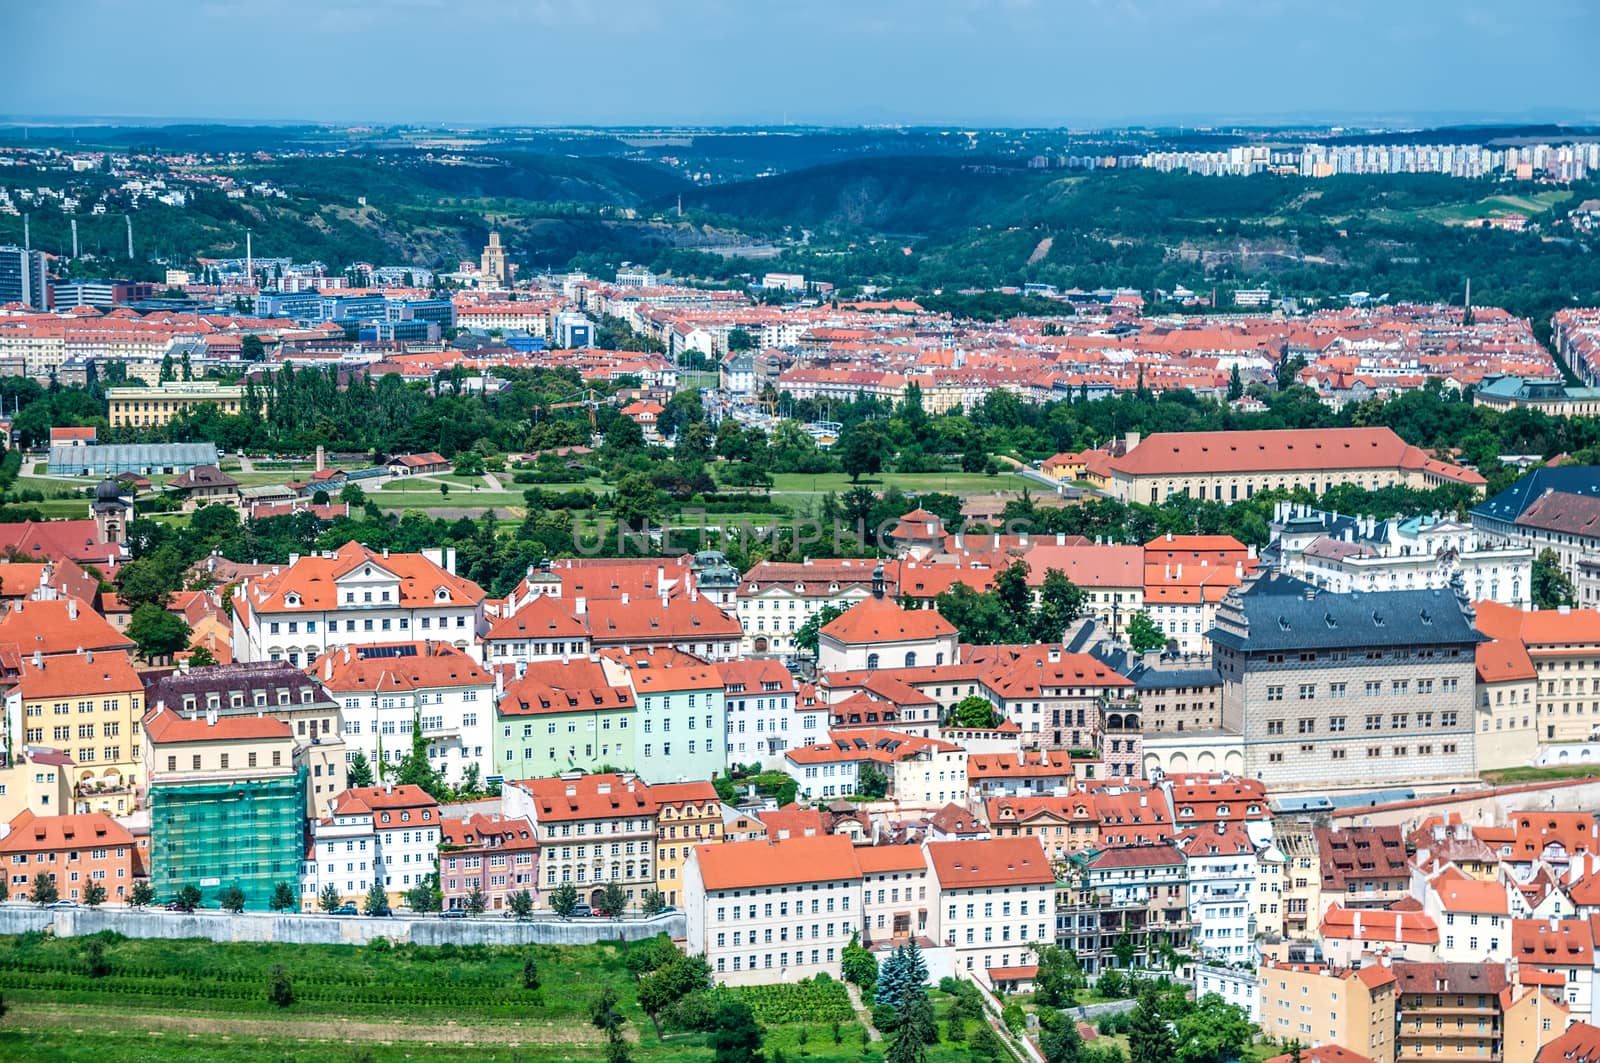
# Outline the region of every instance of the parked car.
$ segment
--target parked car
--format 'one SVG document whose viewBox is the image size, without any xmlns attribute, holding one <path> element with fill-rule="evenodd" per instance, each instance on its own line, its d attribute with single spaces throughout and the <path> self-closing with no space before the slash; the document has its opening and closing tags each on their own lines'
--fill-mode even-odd
<svg viewBox="0 0 1600 1063">
<path fill-rule="evenodd" d="M 579 904 L 574 906 L 570 914 L 570 918 L 587 918 L 592 916 L 594 912 L 590 905 L 586 904 Z"/>
<path fill-rule="evenodd" d="M 356 905 L 352 904 L 345 904 L 331 910 L 328 914 L 342 916 L 349 916 L 358 915 L 359 911 Z"/>
<path fill-rule="evenodd" d="M 678 910 L 674 905 L 663 905 L 660 909 L 659 907 L 657 914 L 668 914 L 677 912 Z"/>
<path fill-rule="evenodd" d="M 387 917 L 392 914 L 391 909 L 387 906 L 378 908 L 366 913 L 369 917 Z"/>
<path fill-rule="evenodd" d="M 63 899 L 47 904 L 46 909 L 75 909 L 80 907 L 79 902 Z"/>
<path fill-rule="evenodd" d="M 457 908 L 444 909 L 439 913 L 439 917 L 443 919 L 466 919 L 468 914 L 465 909 Z"/>
<path fill-rule="evenodd" d="M 167 903 L 165 907 L 168 912 L 192 912 L 196 909 L 192 906 L 184 903 L 178 900 L 174 900 Z"/>
</svg>

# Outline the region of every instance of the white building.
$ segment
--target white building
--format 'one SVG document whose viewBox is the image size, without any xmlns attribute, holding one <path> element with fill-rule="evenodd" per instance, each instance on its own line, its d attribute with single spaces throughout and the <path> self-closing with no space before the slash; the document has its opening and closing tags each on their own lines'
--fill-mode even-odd
<svg viewBox="0 0 1600 1063">
<path fill-rule="evenodd" d="M 1219 995 L 1228 1003 L 1239 1007 L 1247 1012 L 1251 1022 L 1260 1023 L 1259 974 L 1256 968 L 1211 965 L 1201 963 L 1194 967 L 1194 989 L 1196 998 L 1211 994 Z"/>
<path fill-rule="evenodd" d="M 292 558 L 289 565 L 270 574 L 242 581 L 233 593 L 233 653 L 236 661 L 285 660 L 300 667 L 330 649 L 423 638 L 446 642 L 475 656 L 479 653 L 476 640 L 483 615 L 484 592 L 476 584 L 455 575 L 455 549 L 408 554 L 376 552 L 352 541 L 335 552 Z"/>
<path fill-rule="evenodd" d="M 743 656 L 782 655 L 795 653 L 794 634 L 811 615 L 828 606 L 846 610 L 871 596 L 875 562 L 869 559 L 807 560 L 801 563 L 762 561 L 745 573 L 737 602 L 737 615 L 743 630 L 741 649 Z"/>
<path fill-rule="evenodd" d="M 1176 839 L 1188 867 L 1188 900 L 1194 940 L 1204 958 L 1225 962 L 1254 964 L 1258 959 L 1253 937 L 1256 925 L 1255 896 L 1258 874 L 1256 849 L 1242 825 L 1236 822 L 1203 827 Z"/>
<path fill-rule="evenodd" d="M 453 786 L 462 784 L 469 766 L 476 764 L 480 781 L 494 772 L 493 743 L 497 691 L 495 678 L 464 652 L 446 644 L 425 641 L 346 647 L 323 654 L 310 668 L 341 706 L 346 764 L 359 749 L 376 769 L 379 764 L 396 765 L 411 751 L 413 726 L 420 726 L 428 748 L 428 760 Z"/>
<path fill-rule="evenodd" d="M 724 683 L 724 708 L 727 722 L 726 755 L 730 763 L 746 764 L 756 762 L 767 768 L 782 767 L 782 752 L 792 745 L 801 745 L 800 720 L 795 711 L 798 685 L 793 675 L 776 659 L 754 659 L 723 662 L 716 666 Z"/>
<path fill-rule="evenodd" d="M 336 795 L 328 817 L 312 820 L 309 828 L 311 836 L 300 879 L 301 909 L 307 911 L 317 911 L 323 889 L 331 885 L 337 891 L 342 902 L 360 905 L 373 885 L 376 844 L 372 810 L 360 800 L 349 800 L 349 792 Z"/>
<path fill-rule="evenodd" d="M 331 818 L 349 817 L 352 835 L 358 829 L 361 816 L 370 817 L 373 841 L 370 885 L 376 883 L 382 885 L 391 907 L 403 903 L 405 894 L 414 887 L 428 883 L 436 872 L 441 826 L 439 806 L 431 796 L 417 786 L 385 784 L 381 786 L 353 788 L 335 798 Z"/>
<path fill-rule="evenodd" d="M 1055 875 L 1037 837 L 1026 836 L 967 841 L 931 842 L 925 846 L 938 886 L 938 925 L 933 928 L 938 939 L 954 950 L 956 968 L 985 977 L 990 969 L 1028 964 L 1032 944 L 1054 942 Z"/>
<path fill-rule="evenodd" d="M 841 952 L 861 925 L 862 875 L 851 840 L 837 834 L 696 846 L 684 868 L 684 908 L 687 918 L 686 952 L 706 957 L 718 982 L 734 985 L 793 982 L 824 972 L 837 979 Z"/>
<path fill-rule="evenodd" d="M 881 567 L 874 575 L 873 594 L 821 629 L 818 646 L 818 671 L 828 672 L 953 665 L 960 663 L 959 640 L 956 629 L 934 609 L 907 610 L 886 595 Z"/>
<path fill-rule="evenodd" d="M 1277 504 L 1273 529 L 1277 554 L 1284 572 L 1336 592 L 1406 590 L 1447 587 L 1459 580 L 1472 601 L 1492 600 L 1521 609 L 1532 609 L 1532 548 L 1522 545 L 1496 545 L 1467 523 L 1434 514 L 1387 520 L 1330 513 L 1283 501 Z"/>
<path fill-rule="evenodd" d="M 502 791 L 502 815 L 527 818 L 534 824 L 539 844 L 539 871 L 544 899 L 559 885 L 573 884 L 584 902 L 599 905 L 606 884 L 617 883 L 630 906 L 642 901 L 645 892 L 657 888 L 655 844 L 659 803 L 651 796 L 649 786 L 630 773 L 590 775 L 573 770 L 553 778 L 531 779 L 505 784 Z"/>
</svg>

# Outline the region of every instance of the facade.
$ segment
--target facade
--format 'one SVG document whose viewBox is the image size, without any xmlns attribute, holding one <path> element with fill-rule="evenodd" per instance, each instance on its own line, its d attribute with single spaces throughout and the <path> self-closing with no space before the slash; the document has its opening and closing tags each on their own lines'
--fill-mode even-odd
<svg viewBox="0 0 1600 1063">
<path fill-rule="evenodd" d="M 395 766 L 411 752 L 413 728 L 420 727 L 426 743 L 428 761 L 453 785 L 460 785 L 474 769 L 481 780 L 491 772 L 495 730 L 495 679 L 464 652 L 446 643 L 422 641 L 349 646 L 327 652 L 311 663 L 311 671 L 341 708 L 342 735 L 347 760 L 360 750 L 376 770 L 378 765 Z"/>
<path fill-rule="evenodd" d="M 182 500 L 182 511 L 189 512 L 213 504 L 237 507 L 241 502 L 240 483 L 215 466 L 201 465 L 192 468 L 167 483 L 166 489 Z"/>
<path fill-rule="evenodd" d="M 489 779 L 514 779 L 575 770 L 594 771 L 608 764 L 632 767 L 636 756 L 635 735 L 639 723 L 633 691 L 626 685 L 612 685 L 598 661 L 582 658 L 568 662 L 542 661 L 526 665 L 521 676 L 507 683 L 495 709 L 496 728 L 493 740 L 493 766 Z"/>
<path fill-rule="evenodd" d="M 1386 909 L 1409 894 L 1412 879 L 1404 836 L 1398 826 L 1372 826 L 1344 827 L 1315 828 L 1314 835 L 1318 847 L 1321 876 L 1320 896 L 1327 901 L 1338 901 L 1346 908 Z"/>
<path fill-rule="evenodd" d="M 684 867 L 684 893 L 687 922 L 686 952 L 705 957 L 718 983 L 734 985 L 797 981 L 822 973 L 838 978 L 841 952 L 861 926 L 862 873 L 850 840 L 837 834 L 696 846 Z"/>
<path fill-rule="evenodd" d="M 377 850 L 372 810 L 358 801 L 330 801 L 327 814 L 309 823 L 310 838 L 300 877 L 300 906 L 303 911 L 317 911 L 323 892 L 329 886 L 333 887 L 342 903 L 363 906 L 375 881 Z"/>
<path fill-rule="evenodd" d="M 235 661 L 284 660 L 302 667 L 331 649 L 392 643 L 396 640 L 419 639 L 447 643 L 472 654 L 478 653 L 475 641 L 482 618 L 483 591 L 477 585 L 454 574 L 454 550 L 406 554 L 373 551 L 352 541 L 333 553 L 293 558 L 287 567 L 240 583 L 233 592 L 233 649 Z"/>
<path fill-rule="evenodd" d="M 1366 428 L 1159 433 L 1143 439 L 1131 432 L 1122 454 L 1104 461 L 1103 483 L 1118 500 L 1156 504 L 1175 495 L 1219 501 L 1236 501 L 1253 497 L 1257 491 L 1305 489 L 1319 495 L 1342 483 L 1376 490 L 1393 485 L 1424 489 L 1456 483 L 1481 489 L 1484 481 L 1478 474 L 1433 458 L 1405 442 L 1388 427 Z"/>
<path fill-rule="evenodd" d="M 953 949 L 957 971 L 977 972 L 1023 964 L 1031 954 L 1030 945 L 1054 940 L 1054 899 L 1057 880 L 1037 838 L 1018 837 L 965 841 L 930 842 L 926 846 L 928 860 L 939 886 L 939 910 L 934 939 Z"/>
<path fill-rule="evenodd" d="M 548 903 L 549 892 L 562 884 L 572 884 L 584 902 L 599 905 L 605 885 L 614 883 L 623 889 L 629 907 L 637 906 L 657 882 L 654 844 L 657 834 L 657 804 L 649 786 L 630 773 L 588 775 L 581 772 L 565 772 L 556 777 L 508 782 L 502 790 L 502 815 L 528 818 L 534 825 L 539 845 L 539 864 L 544 894 L 541 903 Z"/>
<path fill-rule="evenodd" d="M 638 724 L 632 768 L 647 782 L 710 780 L 727 770 L 726 738 L 727 726 L 723 680 L 715 665 L 698 657 L 668 647 L 602 654 L 601 663 L 608 684 L 631 689 L 637 709 Z"/>
<path fill-rule="evenodd" d="M 41 652 L 21 661 L 16 683 L 6 700 L 11 736 L 24 737 L 27 744 L 49 743 L 71 757 L 71 766 L 59 765 L 59 770 L 70 771 L 74 806 L 55 809 L 57 813 L 92 811 L 121 815 L 132 812 L 145 779 L 141 742 L 141 725 L 145 702 L 143 686 L 126 653 L 101 650 L 45 657 Z M 35 612 L 44 603 L 32 603 Z"/>
<path fill-rule="evenodd" d="M 798 686 L 792 673 L 778 661 L 769 658 L 721 662 L 717 667 L 724 685 L 724 705 L 726 712 L 726 755 L 729 763 L 745 764 L 755 762 L 767 767 L 779 765 L 784 749 L 806 742 L 801 733 L 801 720 L 796 711 Z"/>
<path fill-rule="evenodd" d="M 929 937 L 938 897 L 924 848 L 917 845 L 877 845 L 856 847 L 855 857 L 862 874 L 861 943 L 871 950 L 895 949 L 913 939 Z"/>
<path fill-rule="evenodd" d="M 0 767 L 0 820 L 9 821 L 25 809 L 39 816 L 70 815 L 75 807 L 74 764 L 69 754 L 50 747 L 25 745 L 13 753 L 3 754 L 4 767 Z"/>
<path fill-rule="evenodd" d="M 1227 963 L 1253 963 L 1257 961 L 1255 937 L 1258 924 L 1257 897 L 1259 866 L 1256 846 L 1240 824 L 1217 823 L 1214 827 L 1202 827 L 1175 840 L 1186 861 L 1190 917 L 1193 925 L 1194 943 L 1204 958 Z"/>
<path fill-rule="evenodd" d="M 215 406 L 220 414 L 236 416 L 243 412 L 244 388 L 201 381 L 168 381 L 152 387 L 127 387 L 109 388 L 106 392 L 111 427 L 147 428 L 164 426 L 177 418 L 203 406 Z"/>
<path fill-rule="evenodd" d="M 1388 968 L 1376 963 L 1352 969 L 1320 965 L 1267 963 L 1259 971 L 1260 1027 L 1264 1035 L 1285 1042 L 1295 1040 L 1308 1045 L 1323 1043 L 1345 1047 L 1377 1063 L 1396 1063 L 1396 1026 L 1398 998 L 1396 975 Z"/>
<path fill-rule="evenodd" d="M 370 814 L 373 840 L 372 883 L 382 887 L 391 906 L 399 906 L 410 889 L 430 883 L 438 868 L 441 820 L 438 802 L 418 786 L 389 784 L 379 786 L 352 788 L 334 798 L 331 814 L 334 819 L 347 814 Z"/>
<path fill-rule="evenodd" d="M 1132 949 L 1133 967 L 1154 967 L 1168 951 L 1189 949 L 1192 923 L 1189 915 L 1187 865 L 1183 854 L 1169 841 L 1123 845 L 1108 845 L 1086 856 L 1080 868 L 1070 870 L 1057 894 L 1055 917 L 1056 943 L 1074 950 L 1087 974 L 1123 966 L 1117 954 L 1124 938 Z"/>
<path fill-rule="evenodd" d="M 40 817 L 26 809 L 9 822 L 7 834 L 0 838 L 0 873 L 4 873 L 11 897 L 26 897 L 36 876 L 44 873 L 53 876 L 60 899 L 82 903 L 91 884 L 103 888 L 105 901 L 116 904 L 126 903 L 137 867 L 134 840 L 126 828 L 102 812 Z"/>
<path fill-rule="evenodd" d="M 847 610 L 871 595 L 875 562 L 861 559 L 809 559 L 801 563 L 761 561 L 744 574 L 737 600 L 737 615 L 744 633 L 741 646 L 742 656 L 795 654 L 794 634 L 810 616 L 827 606 Z M 886 580 L 893 586 L 899 562 L 888 562 Z"/>
<path fill-rule="evenodd" d="M 224 717 L 214 713 L 187 715 L 166 706 L 145 716 L 145 773 L 148 784 L 151 883 L 159 899 L 171 898 L 186 884 L 198 887 L 206 904 L 215 904 L 221 890 L 236 885 L 244 891 L 248 908 L 265 909 L 276 884 L 296 882 L 305 857 L 306 771 L 296 760 L 294 738 L 287 723 L 271 717 Z"/>
<path fill-rule="evenodd" d="M 1590 675 L 1600 657 L 1600 611 L 1590 608 L 1519 611 L 1483 602 L 1478 619 L 1480 630 L 1494 641 L 1480 647 L 1478 669 L 1483 679 L 1476 701 L 1480 737 L 1494 724 L 1483 744 L 1502 760 L 1527 755 L 1515 763 L 1527 765 L 1541 744 L 1584 743 L 1600 732 L 1600 675 Z"/>
<path fill-rule="evenodd" d="M 171 709 L 186 715 L 207 712 L 229 717 L 252 717 L 262 713 L 283 721 L 292 731 L 296 750 L 295 759 L 307 768 L 307 814 L 314 817 L 326 816 L 334 796 L 347 789 L 347 747 L 343 738 L 341 705 L 318 680 L 282 661 L 179 669 L 152 681 L 145 693 L 151 709 Z"/>
<path fill-rule="evenodd" d="M 666 904 L 676 906 L 684 903 L 683 871 L 692 850 L 697 846 L 715 844 L 723 840 L 722 805 L 714 787 L 709 782 L 660 783 L 651 787 L 651 795 L 658 801 L 656 854 L 656 888 Z"/>
<path fill-rule="evenodd" d="M 509 911 L 511 897 L 526 890 L 535 901 L 539 895 L 537 867 L 538 844 L 532 824 L 525 819 L 476 814 L 467 817 L 442 819 L 439 852 L 439 883 L 446 909 L 466 908 L 475 891 L 479 892 L 488 912 Z"/>
<path fill-rule="evenodd" d="M 1397 1049 L 1400 1059 L 1441 1060 L 1450 1059 L 1501 1060 L 1503 1027 L 1502 996 L 1509 984 L 1504 965 L 1469 963 L 1423 963 L 1395 962 L 1391 968 L 1397 981 L 1399 1014 Z"/>
<path fill-rule="evenodd" d="M 826 672 L 951 665 L 960 663 L 957 630 L 934 610 L 907 610 L 885 596 L 885 580 L 880 566 L 873 576 L 873 594 L 821 629 L 818 642 L 818 668 Z"/>
<path fill-rule="evenodd" d="M 45 253 L 9 245 L 0 247 L 0 307 L 16 303 L 38 312 L 50 310 L 50 294 Z"/>
<path fill-rule="evenodd" d="M 1243 585 L 1219 607 L 1218 626 L 1211 634 L 1215 663 L 1223 679 L 1223 725 L 1241 736 L 1246 773 L 1274 789 L 1384 785 L 1400 777 L 1412 782 L 1463 780 L 1475 777 L 1474 711 L 1475 649 L 1481 638 L 1453 593 L 1439 590 L 1333 594 L 1293 578 L 1270 573 Z"/>
</svg>

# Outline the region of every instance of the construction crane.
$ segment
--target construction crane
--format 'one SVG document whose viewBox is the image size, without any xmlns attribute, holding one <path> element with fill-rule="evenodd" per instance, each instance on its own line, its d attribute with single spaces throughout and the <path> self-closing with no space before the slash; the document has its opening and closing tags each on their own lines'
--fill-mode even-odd
<svg viewBox="0 0 1600 1063">
<path fill-rule="evenodd" d="M 555 410 L 586 407 L 592 433 L 597 431 L 597 420 L 595 410 L 601 403 L 601 398 L 598 392 L 592 389 L 586 389 L 566 397 L 563 401 L 553 404 L 548 408 Z"/>
</svg>

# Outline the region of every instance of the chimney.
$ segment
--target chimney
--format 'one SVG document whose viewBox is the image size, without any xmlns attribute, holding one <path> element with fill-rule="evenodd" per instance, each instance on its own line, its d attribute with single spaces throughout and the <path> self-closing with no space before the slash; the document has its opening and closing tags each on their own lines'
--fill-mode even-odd
<svg viewBox="0 0 1600 1063">
<path fill-rule="evenodd" d="M 74 621 L 78 618 L 77 602 L 76 598 L 69 597 L 67 601 L 67 610 L 69 621 Z"/>
<path fill-rule="evenodd" d="M 627 606 L 630 601 L 630 596 L 628 592 L 622 592 L 620 600 L 622 605 Z"/>
<path fill-rule="evenodd" d="M 32 663 L 35 668 L 43 668 L 44 666 L 43 656 L 41 651 L 35 650 L 32 656 Z"/>
<path fill-rule="evenodd" d="M 665 569 L 663 565 L 658 565 L 656 577 L 656 585 L 658 590 L 664 586 L 666 580 Z"/>
<path fill-rule="evenodd" d="M 587 599 L 583 596 L 577 596 L 574 600 L 574 611 L 575 615 L 581 617 L 586 615 L 587 607 Z"/>
<path fill-rule="evenodd" d="M 213 727 L 217 724 L 218 718 L 218 714 L 216 708 L 208 705 L 206 712 L 206 722 L 208 727 Z"/>
</svg>

